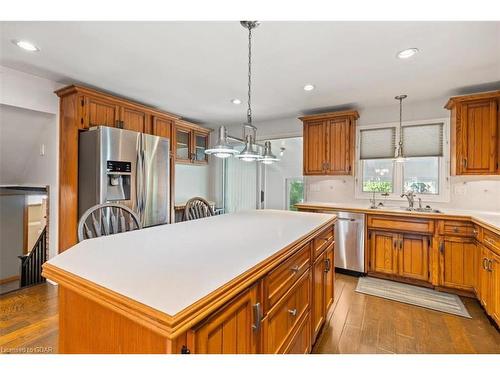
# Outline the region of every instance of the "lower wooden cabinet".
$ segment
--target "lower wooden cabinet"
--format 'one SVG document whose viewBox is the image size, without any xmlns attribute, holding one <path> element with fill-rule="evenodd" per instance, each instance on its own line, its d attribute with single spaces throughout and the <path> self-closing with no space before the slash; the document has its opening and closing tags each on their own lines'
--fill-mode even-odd
<svg viewBox="0 0 500 375">
<path fill-rule="evenodd" d="M 481 303 L 488 314 L 500 325 L 500 256 L 490 250 L 485 246 L 481 246 L 481 256 L 479 264 L 479 292 L 478 296 Z"/>
<path fill-rule="evenodd" d="M 440 255 L 440 264 L 442 265 L 440 269 L 441 277 L 440 285 L 451 288 L 467 290 L 473 291 L 476 287 L 478 270 L 476 265 L 478 257 L 476 255 L 478 251 L 475 241 L 471 238 L 461 238 L 447 237 L 442 240 L 439 247 Z"/>
<path fill-rule="evenodd" d="M 279 302 L 271 308 L 262 322 L 263 352 L 268 354 L 283 353 L 286 345 L 290 336 L 296 329 L 301 318 L 309 313 L 311 297 L 310 295 L 311 275 L 310 270 L 305 273 Z"/>
<path fill-rule="evenodd" d="M 211 317 L 206 321 L 197 329 L 193 330 L 195 353 L 202 354 L 250 354 L 258 352 L 259 327 L 254 325 L 258 317 L 260 307 L 258 304 L 259 287 L 256 285 L 247 290 L 234 300 L 226 307 Z"/>
<path fill-rule="evenodd" d="M 334 264 L 333 260 L 334 248 L 334 243 L 331 243 L 321 255 L 317 257 L 313 265 L 313 283 L 312 288 L 313 300 L 311 316 L 312 326 L 312 343 L 314 343 L 326 319 L 326 315 L 333 302 Z"/>
<path fill-rule="evenodd" d="M 278 354 L 291 353 L 300 354 L 309 353 L 326 319 L 327 312 L 334 300 L 334 251 L 333 230 L 330 228 L 301 246 L 250 287 L 187 332 L 185 340 L 176 344 L 186 346 L 190 352 L 200 354 L 226 354 L 257 353 Z M 314 245 L 322 241 L 321 251 L 317 256 Z M 324 242 L 326 232 L 333 234 L 326 236 L 328 240 Z"/>
<path fill-rule="evenodd" d="M 284 354 L 308 354 L 311 350 L 311 334 L 310 313 L 307 313 L 299 324 L 299 326 L 295 333 L 292 337 L 288 345 L 285 347 Z"/>
<path fill-rule="evenodd" d="M 429 258 L 430 238 L 429 236 L 410 233 L 397 233 L 378 231 L 369 231 L 369 271 L 372 272 L 424 281 L 429 281 Z"/>
</svg>

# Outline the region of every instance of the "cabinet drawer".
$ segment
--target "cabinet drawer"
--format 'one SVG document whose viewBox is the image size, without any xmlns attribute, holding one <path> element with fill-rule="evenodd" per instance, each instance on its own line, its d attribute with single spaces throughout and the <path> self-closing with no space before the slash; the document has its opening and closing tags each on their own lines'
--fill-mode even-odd
<svg viewBox="0 0 500 375">
<path fill-rule="evenodd" d="M 334 239 L 334 227 L 329 227 L 329 228 L 325 230 L 315 237 L 313 241 L 314 253 L 314 259 L 316 259 L 323 251 Z"/>
<path fill-rule="evenodd" d="M 483 243 L 488 247 L 495 252 L 500 255 L 500 236 L 499 236 L 494 233 L 484 229 L 483 234 Z"/>
<path fill-rule="evenodd" d="M 309 269 L 297 282 L 269 312 L 263 321 L 264 352 L 269 354 L 283 352 L 285 344 L 289 342 L 291 335 L 299 324 L 303 316 L 309 313 L 311 282 L 311 272 Z"/>
<path fill-rule="evenodd" d="M 477 230 L 472 223 L 468 222 L 460 221 L 443 221 L 440 225 L 440 234 L 444 235 L 457 236 L 462 236 L 473 237 L 477 235 Z"/>
<path fill-rule="evenodd" d="M 310 313 L 307 313 L 302 320 L 297 329 L 293 334 L 291 340 L 286 346 L 283 352 L 285 354 L 308 354 L 311 350 L 311 332 Z"/>
<path fill-rule="evenodd" d="M 424 233 L 434 233 L 434 221 L 432 220 L 410 218 L 408 217 L 380 216 L 368 216 L 368 227 L 373 228 L 389 230 L 394 231 L 413 232 Z"/>
<path fill-rule="evenodd" d="M 268 274 L 265 280 L 266 311 L 276 303 L 310 266 L 310 252 L 311 244 L 309 243 L 298 251 L 282 264 Z"/>
</svg>

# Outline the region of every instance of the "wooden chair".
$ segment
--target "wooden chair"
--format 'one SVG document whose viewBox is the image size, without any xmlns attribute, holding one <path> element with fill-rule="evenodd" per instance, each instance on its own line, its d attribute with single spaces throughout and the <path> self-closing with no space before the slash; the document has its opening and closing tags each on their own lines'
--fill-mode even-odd
<svg viewBox="0 0 500 375">
<path fill-rule="evenodd" d="M 193 198 L 189 199 L 185 206 L 184 217 L 186 221 L 203 218 L 215 215 L 213 209 L 211 206 L 204 198 L 198 197 Z"/>
<path fill-rule="evenodd" d="M 98 237 L 130 231 L 142 228 L 138 215 L 125 205 L 114 203 L 97 204 L 85 211 L 79 221 L 78 228 L 78 241 L 80 242 L 86 239 Z"/>
</svg>

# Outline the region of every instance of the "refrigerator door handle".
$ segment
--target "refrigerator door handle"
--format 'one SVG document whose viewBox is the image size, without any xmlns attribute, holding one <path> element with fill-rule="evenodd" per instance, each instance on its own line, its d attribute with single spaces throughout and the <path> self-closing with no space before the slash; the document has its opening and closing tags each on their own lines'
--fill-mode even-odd
<svg viewBox="0 0 500 375">
<path fill-rule="evenodd" d="M 142 144 L 139 150 L 138 149 L 137 157 L 136 180 L 136 209 L 137 213 L 142 220 L 143 190 L 143 157 Z"/>
</svg>

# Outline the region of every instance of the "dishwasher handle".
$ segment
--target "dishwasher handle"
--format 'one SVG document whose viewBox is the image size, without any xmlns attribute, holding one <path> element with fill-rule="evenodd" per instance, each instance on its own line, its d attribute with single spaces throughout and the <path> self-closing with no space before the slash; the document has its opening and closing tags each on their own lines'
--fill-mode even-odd
<svg viewBox="0 0 500 375">
<path fill-rule="evenodd" d="M 345 221 L 349 221 L 353 222 L 357 220 L 353 218 L 343 218 L 337 217 L 337 220 Z"/>
</svg>

